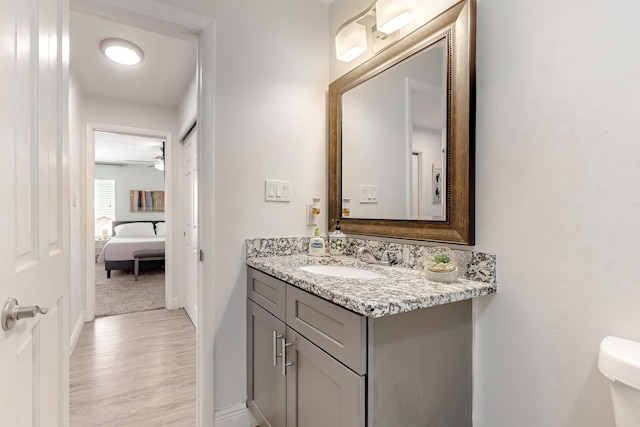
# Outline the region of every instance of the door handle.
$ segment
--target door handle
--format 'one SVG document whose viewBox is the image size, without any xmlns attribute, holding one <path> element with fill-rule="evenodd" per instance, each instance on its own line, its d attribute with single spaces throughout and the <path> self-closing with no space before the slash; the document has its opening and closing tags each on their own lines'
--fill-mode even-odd
<svg viewBox="0 0 640 427">
<path fill-rule="evenodd" d="M 19 306 L 18 301 L 14 298 L 9 298 L 4 305 L 1 314 L 1 321 L 3 330 L 7 331 L 13 328 L 17 320 L 35 317 L 38 313 L 45 314 L 49 311 L 47 308 L 42 308 L 38 305 L 32 306 Z"/>
</svg>

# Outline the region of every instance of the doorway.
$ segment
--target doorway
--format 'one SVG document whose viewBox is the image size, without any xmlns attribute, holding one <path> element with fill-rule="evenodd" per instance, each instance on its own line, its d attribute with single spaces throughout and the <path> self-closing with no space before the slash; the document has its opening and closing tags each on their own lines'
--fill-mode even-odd
<svg viewBox="0 0 640 427">
<path fill-rule="evenodd" d="M 163 138 L 99 131 L 95 131 L 94 228 L 96 261 L 95 268 L 95 317 L 123 314 L 161 308 L 165 308 L 165 265 L 173 266 L 173 258 L 166 256 L 165 245 L 166 235 L 165 202 L 174 196 L 167 194 L 165 186 L 165 148 L 167 144 Z"/>
<path fill-rule="evenodd" d="M 201 15 L 170 6 L 149 10 L 148 3 L 143 0 L 133 0 L 116 4 L 86 0 L 71 3 L 72 11 L 110 18 L 114 22 L 125 23 L 179 37 L 189 37 L 197 39 L 198 48 L 197 75 L 194 86 L 193 111 L 187 117 L 197 116 L 206 118 L 198 121 L 198 165 L 207 164 L 208 168 L 198 167 L 198 217 L 200 226 L 198 230 L 199 249 L 207 253 L 214 253 L 214 243 L 212 239 L 204 239 L 201 237 L 211 235 L 213 226 L 213 201 L 201 195 L 213 191 L 214 171 L 212 167 L 214 155 L 213 151 L 214 131 L 213 123 L 214 111 L 214 81 L 209 76 L 214 76 L 215 33 L 213 20 Z M 215 336 L 215 310 L 198 310 L 197 351 L 197 393 L 198 397 L 197 412 L 198 425 L 203 426 L 211 425 L 213 418 L 214 399 L 213 362 L 209 349 L 213 347 Z M 213 277 L 213 260 L 205 257 L 198 263 L 196 275 L 198 300 L 213 304 L 215 299 L 213 287 L 203 287 L 203 277 Z M 86 176 L 90 164 L 85 162 L 85 168 L 82 172 L 82 178 Z M 83 258 L 93 255 L 93 247 Z M 87 140 L 86 150 L 93 149 Z M 176 164 L 180 164 L 180 159 L 174 156 Z M 179 137 L 183 132 L 176 132 L 175 137 Z M 95 125 L 89 121 L 87 128 Z M 201 221 L 203 216 L 207 218 L 206 222 Z M 105 123 L 102 119 L 95 123 Z M 90 133 L 83 129 L 83 134 Z M 83 151 L 82 158 L 86 157 Z"/>
</svg>

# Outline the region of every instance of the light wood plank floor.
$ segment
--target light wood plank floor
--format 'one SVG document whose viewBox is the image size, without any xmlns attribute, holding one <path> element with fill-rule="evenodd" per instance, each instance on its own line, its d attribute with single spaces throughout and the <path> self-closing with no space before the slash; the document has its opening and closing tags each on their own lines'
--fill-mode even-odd
<svg viewBox="0 0 640 427">
<path fill-rule="evenodd" d="M 150 427 L 167 426 L 184 427 L 196 425 L 196 380 L 195 329 L 184 310 L 166 310 L 162 309 L 100 318 L 85 325 L 70 359 L 70 427 L 110 426 L 117 427 Z"/>
</svg>

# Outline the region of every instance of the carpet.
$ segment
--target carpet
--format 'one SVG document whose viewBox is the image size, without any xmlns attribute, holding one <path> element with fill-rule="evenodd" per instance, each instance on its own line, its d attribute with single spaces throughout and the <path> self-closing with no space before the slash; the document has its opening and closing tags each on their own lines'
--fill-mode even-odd
<svg viewBox="0 0 640 427">
<path fill-rule="evenodd" d="M 111 278 L 107 279 L 103 264 L 96 264 L 96 316 L 105 316 L 151 310 L 165 307 L 165 274 L 163 268 L 141 271 L 137 283 L 132 272 L 116 270 L 111 271 Z"/>
</svg>

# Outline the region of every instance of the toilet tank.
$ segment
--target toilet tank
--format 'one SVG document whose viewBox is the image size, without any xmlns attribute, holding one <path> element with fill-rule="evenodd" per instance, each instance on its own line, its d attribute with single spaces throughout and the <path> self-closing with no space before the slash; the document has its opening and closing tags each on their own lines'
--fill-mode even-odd
<svg viewBox="0 0 640 427">
<path fill-rule="evenodd" d="M 637 390 L 640 390 L 640 342 L 637 342 L 618 337 L 608 336 L 601 342 L 599 354 L 598 365 L 599 370 L 607 377 L 611 380 L 623 383 Z"/>
<path fill-rule="evenodd" d="M 640 343 L 625 339 L 611 336 L 606 338 L 601 342 L 597 368 L 610 380 L 610 388 L 616 427 L 640 427 Z"/>
</svg>

